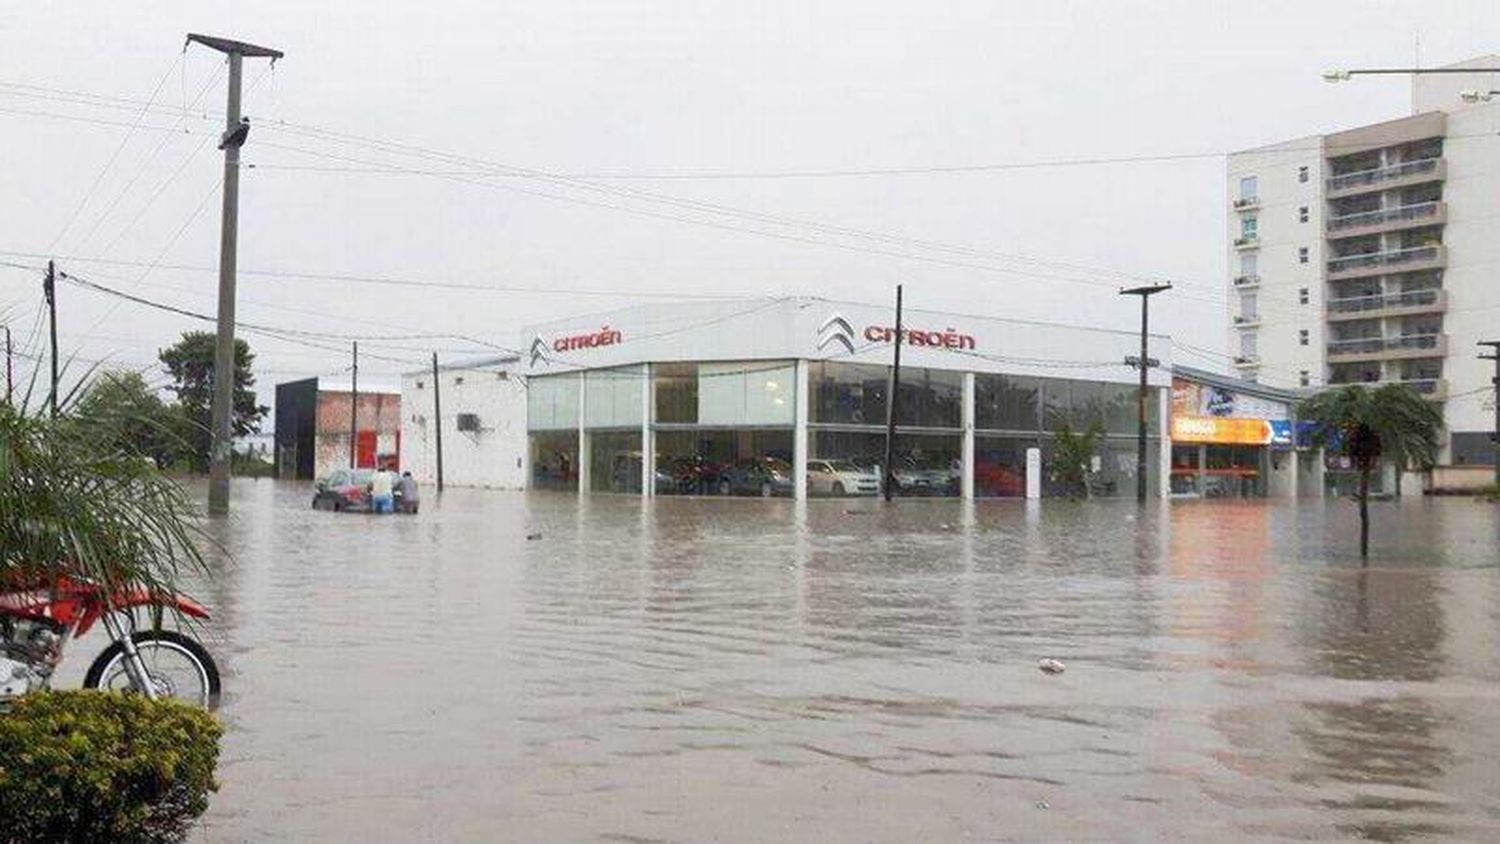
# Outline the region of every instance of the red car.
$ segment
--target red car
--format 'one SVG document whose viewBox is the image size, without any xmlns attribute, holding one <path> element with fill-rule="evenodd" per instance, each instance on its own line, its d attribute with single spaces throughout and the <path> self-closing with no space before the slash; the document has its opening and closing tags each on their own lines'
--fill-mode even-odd
<svg viewBox="0 0 1500 844">
<path fill-rule="evenodd" d="M 317 482 L 317 491 L 312 503 L 313 509 L 338 511 L 368 511 L 370 507 L 368 488 L 371 482 L 373 470 L 367 469 L 340 469 L 332 472 L 326 477 Z"/>
<path fill-rule="evenodd" d="M 975 486 L 977 494 L 982 496 L 1005 497 L 1024 497 L 1026 493 L 1026 482 L 1024 474 L 1003 465 L 981 459 L 975 465 Z"/>
</svg>

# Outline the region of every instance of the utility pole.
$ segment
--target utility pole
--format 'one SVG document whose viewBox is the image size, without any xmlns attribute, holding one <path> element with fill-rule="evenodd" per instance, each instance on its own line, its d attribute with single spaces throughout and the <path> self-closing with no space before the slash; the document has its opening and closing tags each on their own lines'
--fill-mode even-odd
<svg viewBox="0 0 1500 844">
<path fill-rule="evenodd" d="M 358 346 L 357 341 L 353 341 L 353 354 L 351 376 L 350 436 L 349 453 L 349 463 L 351 471 L 357 467 L 357 458 L 358 378 Z"/>
<path fill-rule="evenodd" d="M 211 515 L 228 514 L 229 500 L 236 344 L 234 335 L 237 256 L 238 201 L 240 149 L 248 137 L 249 123 L 241 118 L 242 63 L 244 58 L 267 58 L 274 62 L 284 55 L 279 51 L 234 40 L 189 33 L 187 40 L 226 54 L 228 65 L 226 124 L 220 145 L 225 154 L 223 189 L 214 390 L 211 414 L 212 421 L 208 510 Z"/>
<path fill-rule="evenodd" d="M 13 373 L 12 340 L 10 328 L 7 324 L 4 328 L 5 332 L 6 362 L 6 401 L 7 405 L 12 404 L 13 396 Z"/>
<path fill-rule="evenodd" d="M 49 260 L 44 281 L 44 290 L 45 300 L 49 310 L 50 358 L 50 379 L 49 402 L 51 418 L 56 418 L 58 414 L 58 386 L 59 382 L 58 367 L 57 334 L 55 290 L 55 278 L 56 274 L 54 261 Z"/>
<path fill-rule="evenodd" d="M 887 425 L 884 460 L 885 471 L 884 486 L 884 497 L 887 502 L 892 500 L 896 484 L 893 464 L 897 417 L 897 399 L 900 381 L 900 357 L 903 333 L 902 310 L 902 300 L 903 286 L 898 284 L 896 290 L 895 328 L 892 372 L 887 399 Z"/>
<path fill-rule="evenodd" d="M 1120 290 L 1120 295 L 1135 295 L 1141 298 L 1140 356 L 1136 363 L 1139 367 L 1137 453 L 1137 501 L 1144 505 L 1148 496 L 1147 428 L 1148 424 L 1148 372 L 1151 367 L 1160 364 L 1151 360 L 1148 353 L 1149 297 L 1172 288 L 1170 284 L 1155 284 Z"/>
<path fill-rule="evenodd" d="M 438 493 L 443 492 L 444 482 L 442 432 L 442 418 L 440 396 L 440 384 L 437 352 L 433 352 L 432 357 L 432 369 L 434 400 L 434 424 L 436 435 L 436 488 Z"/>
<path fill-rule="evenodd" d="M 1495 374 L 1492 380 L 1495 393 L 1495 413 L 1494 431 L 1492 439 L 1494 458 L 1494 476 L 1496 485 L 1500 487 L 1500 341 L 1481 341 L 1478 345 L 1491 348 L 1492 354 L 1481 354 L 1479 358 L 1495 361 Z"/>
</svg>

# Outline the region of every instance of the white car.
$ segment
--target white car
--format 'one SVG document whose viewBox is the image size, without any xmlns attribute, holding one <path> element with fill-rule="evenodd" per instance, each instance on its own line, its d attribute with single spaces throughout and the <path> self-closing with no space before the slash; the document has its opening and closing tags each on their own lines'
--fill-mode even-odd
<svg viewBox="0 0 1500 844">
<path fill-rule="evenodd" d="M 809 460 L 807 466 L 808 490 L 811 495 L 873 495 L 879 492 L 880 484 L 879 477 L 874 471 L 860 467 L 850 460 Z"/>
</svg>

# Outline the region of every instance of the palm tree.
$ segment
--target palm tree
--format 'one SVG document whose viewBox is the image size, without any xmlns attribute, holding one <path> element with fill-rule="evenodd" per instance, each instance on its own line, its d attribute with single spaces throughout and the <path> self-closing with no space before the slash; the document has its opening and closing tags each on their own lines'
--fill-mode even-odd
<svg viewBox="0 0 1500 844">
<path fill-rule="evenodd" d="M 1387 384 L 1374 389 L 1352 385 L 1323 391 L 1303 401 L 1298 410 L 1300 419 L 1313 422 L 1312 439 L 1314 444 L 1349 458 L 1359 472 L 1360 556 L 1367 559 L 1369 524 L 1368 503 L 1371 474 L 1382 456 L 1407 469 L 1418 470 L 1429 468 L 1436 462 L 1442 417 L 1435 407 L 1409 386 L 1400 384 Z"/>
<path fill-rule="evenodd" d="M 0 403 L 0 584 L 51 584 L 61 577 L 87 579 L 107 588 L 140 587 L 171 593 L 181 575 L 205 570 L 198 542 L 205 539 L 192 501 L 180 486 L 162 474 L 146 456 L 132 452 L 101 428 L 102 421 L 67 414 L 54 418 L 40 410 Z"/>
</svg>

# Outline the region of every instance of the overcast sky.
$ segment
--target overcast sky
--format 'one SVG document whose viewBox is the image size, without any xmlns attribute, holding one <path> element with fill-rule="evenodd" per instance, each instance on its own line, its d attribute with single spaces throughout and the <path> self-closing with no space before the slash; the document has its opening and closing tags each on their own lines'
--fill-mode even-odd
<svg viewBox="0 0 1500 844">
<path fill-rule="evenodd" d="M 1131 275 L 1170 278 L 1180 289 L 1158 300 L 1156 329 L 1224 354 L 1226 188 L 1222 152 L 1402 116 L 1410 106 L 1404 78 L 1322 83 L 1323 68 L 1446 63 L 1500 49 L 1500 2 L 925 2 L 450 2 L 193 2 L 8 4 L 0 26 L 0 261 L 36 266 L 44 261 L 16 253 L 56 254 L 63 270 L 189 310 L 214 312 L 215 272 L 217 258 L 222 158 L 214 146 L 225 93 L 221 56 L 181 42 L 188 30 L 224 35 L 284 50 L 275 70 L 246 61 L 246 111 L 255 119 L 242 180 L 240 267 L 252 270 L 381 277 L 551 291 L 519 294 L 242 274 L 240 319 L 318 333 L 383 335 L 452 332 L 512 346 L 521 323 L 635 302 L 644 294 L 807 295 L 885 302 L 900 281 L 912 306 L 1134 329 L 1138 312 L 1111 290 Z M 210 326 L 66 285 L 59 288 L 61 345 L 66 353 L 142 368 L 183 330 Z M 243 333 L 256 350 L 263 401 L 275 382 L 347 367 L 344 354 Z M 0 265 L 0 314 L 31 352 L 41 287 L 35 273 Z M 365 360 L 366 378 L 411 368 L 422 352 L 369 349 L 399 360 Z M 1165 160 L 974 170 L 976 166 L 1157 156 Z M 569 176 L 565 181 L 500 174 L 502 166 Z M 465 342 L 410 342 L 457 358 Z M 829 176 L 830 172 L 892 169 L 937 172 Z M 449 155 L 401 156 L 393 143 Z M 139 106 L 156 91 L 154 105 L 132 133 Z M 752 178 L 618 178 L 710 174 Z"/>
</svg>

